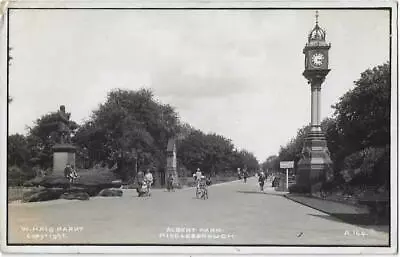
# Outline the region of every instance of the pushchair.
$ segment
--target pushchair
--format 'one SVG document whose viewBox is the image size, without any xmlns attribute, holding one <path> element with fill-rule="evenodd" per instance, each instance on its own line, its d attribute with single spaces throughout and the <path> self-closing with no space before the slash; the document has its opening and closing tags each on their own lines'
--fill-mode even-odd
<svg viewBox="0 0 400 257">
<path fill-rule="evenodd" d="M 138 196 L 139 197 L 151 196 L 150 189 L 149 191 L 149 186 L 148 182 L 144 181 L 143 181 L 136 190 L 137 190 Z"/>
<path fill-rule="evenodd" d="M 279 187 L 279 178 L 278 177 L 274 177 L 273 181 L 272 182 L 272 187 Z"/>
</svg>

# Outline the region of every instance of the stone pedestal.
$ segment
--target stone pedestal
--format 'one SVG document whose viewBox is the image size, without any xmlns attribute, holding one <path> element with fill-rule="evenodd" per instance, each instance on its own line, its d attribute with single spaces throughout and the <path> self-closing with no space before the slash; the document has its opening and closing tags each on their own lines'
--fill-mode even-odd
<svg viewBox="0 0 400 257">
<path fill-rule="evenodd" d="M 61 175 L 64 176 L 64 170 L 67 164 L 74 165 L 75 167 L 75 159 L 76 147 L 72 145 L 68 144 L 57 144 L 53 146 L 53 174 Z"/>
<path fill-rule="evenodd" d="M 332 162 L 330 158 L 330 154 L 327 145 L 324 135 L 320 129 L 316 128 L 316 130 L 310 130 L 304 144 L 302 152 L 302 159 L 298 163 L 297 167 L 296 184 L 302 187 L 308 188 L 310 192 L 319 191 L 321 186 L 323 182 L 327 181 L 331 177 L 332 169 Z"/>
</svg>

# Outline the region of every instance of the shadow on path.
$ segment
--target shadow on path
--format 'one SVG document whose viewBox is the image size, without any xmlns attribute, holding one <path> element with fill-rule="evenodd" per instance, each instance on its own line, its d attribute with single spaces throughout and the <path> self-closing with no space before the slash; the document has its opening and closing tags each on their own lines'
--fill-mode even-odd
<svg viewBox="0 0 400 257">
<path fill-rule="evenodd" d="M 283 196 L 284 194 L 280 192 L 276 192 L 272 191 L 271 192 L 265 191 L 264 192 L 260 191 L 249 191 L 239 190 L 235 192 L 246 194 L 261 194 L 266 195 L 279 196 Z"/>
<path fill-rule="evenodd" d="M 388 233 L 389 231 L 389 227 L 386 223 L 385 221 L 375 219 L 368 214 L 357 214 L 337 213 L 333 213 L 335 214 L 326 215 L 312 214 L 308 214 L 308 215 L 321 218 L 328 220 L 348 223 L 353 225 L 357 225 L 365 228 Z"/>
</svg>

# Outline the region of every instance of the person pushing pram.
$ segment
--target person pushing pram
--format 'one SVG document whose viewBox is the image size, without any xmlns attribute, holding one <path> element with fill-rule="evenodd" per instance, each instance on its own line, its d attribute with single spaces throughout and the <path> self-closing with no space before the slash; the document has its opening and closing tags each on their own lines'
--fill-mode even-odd
<svg viewBox="0 0 400 257">
<path fill-rule="evenodd" d="M 67 164 L 65 169 L 64 170 L 64 174 L 65 178 L 67 178 L 70 184 L 73 184 L 79 176 L 74 166 L 74 165 Z"/>
</svg>

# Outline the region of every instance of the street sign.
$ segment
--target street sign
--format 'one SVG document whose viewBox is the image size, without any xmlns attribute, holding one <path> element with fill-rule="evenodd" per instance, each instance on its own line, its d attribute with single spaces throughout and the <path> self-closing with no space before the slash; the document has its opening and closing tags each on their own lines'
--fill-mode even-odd
<svg viewBox="0 0 400 257">
<path fill-rule="evenodd" d="M 294 161 L 283 161 L 281 162 L 280 163 L 280 168 L 282 169 L 286 169 L 286 188 L 288 191 L 289 187 L 289 169 L 294 168 Z"/>
<path fill-rule="evenodd" d="M 280 164 L 280 168 L 285 169 L 294 168 L 294 161 L 281 161 Z"/>
</svg>

